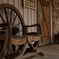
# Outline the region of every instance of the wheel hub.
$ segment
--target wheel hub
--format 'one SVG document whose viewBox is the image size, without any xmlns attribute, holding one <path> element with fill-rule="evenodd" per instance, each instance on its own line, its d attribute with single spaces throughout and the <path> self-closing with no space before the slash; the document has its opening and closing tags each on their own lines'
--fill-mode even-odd
<svg viewBox="0 0 59 59">
<path fill-rule="evenodd" d="M 14 27 L 13 29 L 12 27 L 12 35 L 13 35 L 19 32 L 19 28 L 18 27 Z M 5 32 L 1 32 L 1 35 L 5 34 Z M 3 30 L 5 30 L 5 28 L 0 29 Z"/>
<path fill-rule="evenodd" d="M 18 27 L 14 27 L 13 29 L 12 27 L 12 35 L 13 35 L 19 32 L 19 28 Z"/>
</svg>

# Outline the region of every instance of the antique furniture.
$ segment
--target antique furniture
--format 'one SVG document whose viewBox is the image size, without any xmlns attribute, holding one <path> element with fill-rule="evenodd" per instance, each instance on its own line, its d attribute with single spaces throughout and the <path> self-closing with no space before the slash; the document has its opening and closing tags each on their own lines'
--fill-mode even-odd
<svg viewBox="0 0 59 59">
<path fill-rule="evenodd" d="M 29 36 L 28 34 L 30 33 L 27 33 L 26 29 L 27 31 L 27 27 L 33 27 L 31 26 L 25 26 L 24 21 L 20 13 L 17 9 L 18 8 L 16 8 L 13 6 L 9 4 L 0 4 L 0 11 L 4 14 L 3 16 L 0 12 L 0 22 L 1 20 L 0 25 L 0 59 L 5 58 L 7 59 L 12 58 L 17 58 L 19 56 L 20 59 L 24 53 L 31 52 L 35 52 L 42 56 L 45 54 L 39 51 L 39 53 L 36 48 L 37 48 L 37 42 L 38 44 L 40 37 L 41 39 L 41 35 L 39 35 L 39 32 L 37 37 L 36 35 L 34 37 L 33 34 L 38 34 L 37 33 L 33 33 L 32 35 L 32 32 Z M 33 44 L 30 42 L 34 41 L 36 43 Z M 18 33 L 22 32 L 22 36 L 20 36 L 20 34 Z M 40 27 L 38 24 L 36 25 L 32 25 L 35 26 L 39 26 Z M 22 28 L 22 30 L 19 29 Z M 30 48 L 28 48 L 29 45 Z M 17 22 L 18 20 L 18 24 Z M 16 25 L 15 23 L 16 21 Z M 13 16 L 14 15 L 16 16 Z"/>
</svg>

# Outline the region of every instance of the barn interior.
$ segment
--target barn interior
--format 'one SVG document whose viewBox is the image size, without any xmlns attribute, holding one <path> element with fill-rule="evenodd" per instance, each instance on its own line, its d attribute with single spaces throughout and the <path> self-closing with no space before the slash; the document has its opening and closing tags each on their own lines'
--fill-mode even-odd
<svg viewBox="0 0 59 59">
<path fill-rule="evenodd" d="M 59 45 L 59 0 L 0 0 L 0 59 L 21 59 L 19 58 L 24 59 L 59 59 L 59 47 L 58 49 Z"/>
</svg>

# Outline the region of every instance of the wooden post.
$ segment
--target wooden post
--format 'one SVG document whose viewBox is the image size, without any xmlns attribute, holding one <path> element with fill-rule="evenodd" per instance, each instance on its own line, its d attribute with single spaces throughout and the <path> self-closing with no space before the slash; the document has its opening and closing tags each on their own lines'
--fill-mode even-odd
<svg viewBox="0 0 59 59">
<path fill-rule="evenodd" d="M 39 20 L 39 8 L 38 10 L 39 6 L 39 0 L 37 0 L 37 24 L 38 24 Z M 38 33 L 40 33 L 39 28 L 37 25 L 37 34 Z"/>
</svg>

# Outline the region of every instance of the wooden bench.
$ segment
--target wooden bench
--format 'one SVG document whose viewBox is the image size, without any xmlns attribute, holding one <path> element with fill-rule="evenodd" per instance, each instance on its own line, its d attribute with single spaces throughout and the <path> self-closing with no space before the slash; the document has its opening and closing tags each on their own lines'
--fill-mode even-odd
<svg viewBox="0 0 59 59">
<path fill-rule="evenodd" d="M 40 34 L 41 30 L 40 25 L 39 24 L 29 25 L 31 26 L 25 25 L 23 18 L 20 13 L 17 9 L 18 8 L 16 8 L 13 6 L 9 4 L 1 4 L 0 7 L 0 9 L 4 9 L 5 14 L 6 18 L 6 22 L 5 20 L 1 14 L 0 13 L 1 20 L 2 18 L 2 23 L 0 23 L 0 27 L 2 27 L 2 29 L 0 31 L 1 32 L 0 39 L 0 46 L 1 44 L 0 51 L 0 59 L 4 58 L 2 59 L 7 58 L 5 59 L 13 58 L 11 59 L 18 58 L 16 57 L 22 58 L 23 55 L 28 52 L 34 52 L 36 55 L 36 53 L 42 56 L 45 54 L 40 51 L 37 51 L 37 46 L 41 38 L 41 32 Z M 27 28 L 30 27 L 34 27 L 32 26 L 37 26 L 38 27 L 40 32 L 34 33 L 36 32 L 31 33 L 33 32 L 29 33 L 27 32 Z M 7 10 L 6 9 L 8 8 L 10 12 L 10 22 L 8 19 Z M 12 20 L 12 11 L 16 14 L 14 20 L 13 18 L 13 23 Z M 18 20 L 19 22 L 15 25 L 14 25 L 16 18 L 16 17 L 20 18 Z M 20 31 L 22 31 L 23 35 L 22 36 L 18 36 L 19 32 Z M 22 26 L 22 30 L 20 30 L 19 29 L 19 24 L 23 25 Z M 34 44 L 31 43 L 34 42 Z M 3 34 L 2 35 L 2 33 L 3 33 Z M 16 49 L 16 47 L 17 47 L 17 48 Z"/>
</svg>

